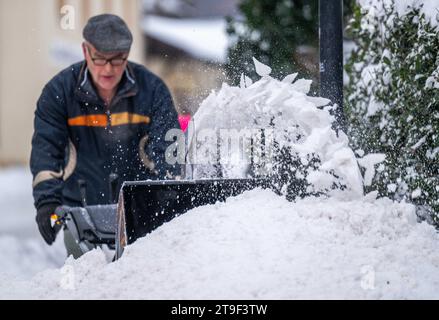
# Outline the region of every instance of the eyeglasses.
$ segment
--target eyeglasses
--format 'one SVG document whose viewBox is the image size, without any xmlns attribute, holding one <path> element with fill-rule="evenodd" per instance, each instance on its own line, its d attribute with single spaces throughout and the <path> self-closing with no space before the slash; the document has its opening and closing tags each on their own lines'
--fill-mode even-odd
<svg viewBox="0 0 439 320">
<path fill-rule="evenodd" d="M 123 65 L 127 58 L 114 58 L 110 59 L 98 58 L 91 58 L 91 59 L 96 66 L 104 66 L 108 63 L 109 63 L 113 66 L 119 66 Z"/>
<path fill-rule="evenodd" d="M 87 47 L 87 49 L 91 58 L 91 59 L 96 66 L 104 66 L 108 64 L 106 63 L 110 63 L 113 66 L 119 66 L 123 65 L 128 58 L 121 58 L 119 57 L 110 59 L 100 58 L 93 58 L 91 55 L 90 48 Z"/>
</svg>

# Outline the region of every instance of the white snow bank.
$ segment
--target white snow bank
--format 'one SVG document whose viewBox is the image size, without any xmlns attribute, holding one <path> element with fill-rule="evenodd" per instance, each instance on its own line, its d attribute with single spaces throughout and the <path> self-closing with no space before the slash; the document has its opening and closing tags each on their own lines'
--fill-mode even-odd
<svg viewBox="0 0 439 320">
<path fill-rule="evenodd" d="M 107 265 L 103 251 L 97 250 L 87 254 L 77 261 L 69 260 L 62 269 L 42 272 L 29 282 L 14 282 L 4 278 L 0 283 L 0 298 L 63 299 L 292 299 L 340 298 L 345 299 L 372 299 L 439 298 L 439 241 L 437 233 L 429 224 L 417 224 L 413 206 L 384 199 L 364 198 L 348 202 L 341 202 L 334 199 L 309 198 L 293 204 L 267 190 L 253 190 L 223 203 L 197 208 L 161 227 L 128 248 L 121 260 Z"/>
</svg>

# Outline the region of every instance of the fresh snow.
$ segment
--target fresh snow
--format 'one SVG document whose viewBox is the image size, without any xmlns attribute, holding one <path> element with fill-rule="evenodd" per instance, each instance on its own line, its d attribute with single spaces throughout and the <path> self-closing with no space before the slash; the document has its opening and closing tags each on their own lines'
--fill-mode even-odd
<svg viewBox="0 0 439 320">
<path fill-rule="evenodd" d="M 385 159 L 385 155 L 383 154 L 368 154 L 362 158 L 358 159 L 357 160 L 360 166 L 366 169 L 364 177 L 364 185 L 369 187 L 372 183 L 373 178 L 375 175 L 375 165 L 382 163 Z"/>
<path fill-rule="evenodd" d="M 32 178 L 31 174 L 27 169 L 19 168 L 13 168 L 0 171 L 0 250 L 1 254 L 0 265 L 0 291 L 4 291 L 8 287 L 4 287 L 3 277 L 8 278 L 29 279 L 38 272 L 51 268 L 61 267 L 65 259 L 65 251 L 62 236 L 58 239 L 53 247 L 48 247 L 39 234 L 35 220 L 35 210 L 33 206 L 32 193 Z"/>
<path fill-rule="evenodd" d="M 254 61 L 256 71 L 258 75 L 262 77 L 264 76 L 268 76 L 272 71 L 273 70 L 269 67 L 265 65 L 260 62 L 255 58 L 253 58 L 253 63 Z"/>
<path fill-rule="evenodd" d="M 225 203 L 196 208 L 166 224 L 129 247 L 120 261 L 108 264 L 102 251 L 96 250 L 87 254 L 78 260 L 68 260 L 62 269 L 44 271 L 29 281 L 0 280 L 0 298 L 61 299 L 298 299 L 401 299 L 412 298 L 419 299 L 439 297 L 439 270 L 438 235 L 430 225 L 417 223 L 413 206 L 384 199 L 376 200 L 371 196 L 352 201 L 342 201 L 334 199 L 310 198 L 291 203 L 267 190 L 254 190 L 230 199 Z"/>
</svg>

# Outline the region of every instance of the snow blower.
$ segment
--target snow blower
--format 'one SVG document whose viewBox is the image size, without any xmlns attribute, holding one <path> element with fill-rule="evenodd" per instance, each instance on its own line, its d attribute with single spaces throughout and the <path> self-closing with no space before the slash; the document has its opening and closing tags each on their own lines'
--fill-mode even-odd
<svg viewBox="0 0 439 320">
<path fill-rule="evenodd" d="M 85 184 L 80 181 L 80 188 L 82 196 L 83 206 L 74 208 L 66 206 L 60 207 L 52 218 L 57 232 L 63 229 L 71 234 L 83 254 L 99 246 L 107 245 L 109 249 L 115 249 L 115 259 L 119 259 L 122 255 L 125 247 L 130 244 L 134 243 L 137 239 L 145 236 L 163 224 L 169 221 L 193 208 L 222 201 L 246 191 L 259 187 L 265 188 L 269 187 L 269 180 L 259 179 L 205 179 L 207 180 L 157 181 L 147 181 L 125 182 L 120 191 L 118 204 L 93 206 L 87 206 L 85 196 Z"/>
</svg>

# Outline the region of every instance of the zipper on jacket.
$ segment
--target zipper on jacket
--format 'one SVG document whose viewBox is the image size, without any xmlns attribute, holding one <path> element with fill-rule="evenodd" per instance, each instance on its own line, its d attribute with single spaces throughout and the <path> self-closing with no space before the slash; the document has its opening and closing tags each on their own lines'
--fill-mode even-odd
<svg viewBox="0 0 439 320">
<path fill-rule="evenodd" d="M 105 113 L 106 113 L 107 119 L 107 131 L 108 129 L 109 133 L 113 133 L 111 131 L 112 124 L 111 126 L 111 119 L 112 115 L 110 109 L 108 108 Z"/>
</svg>

